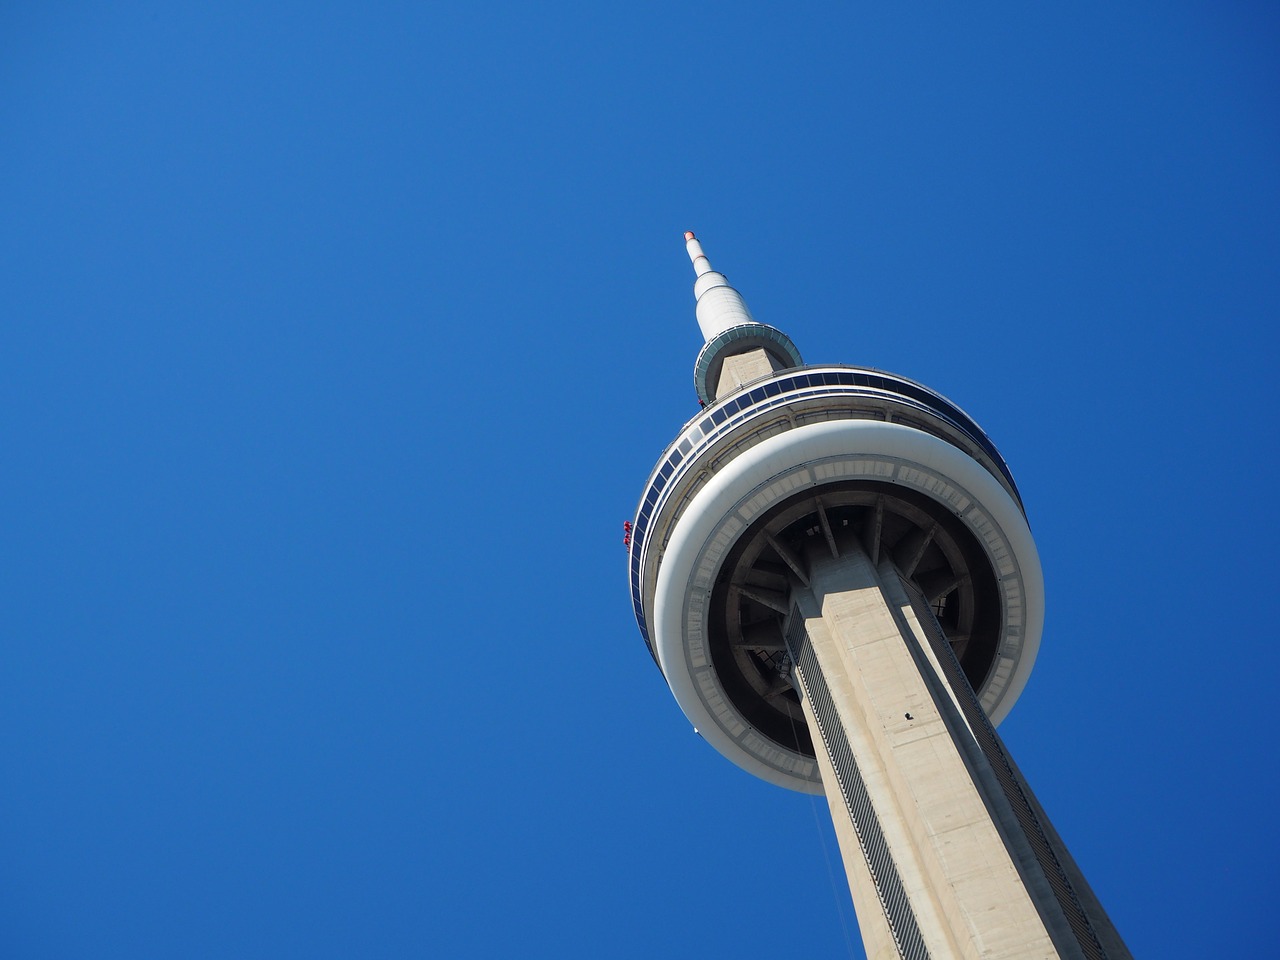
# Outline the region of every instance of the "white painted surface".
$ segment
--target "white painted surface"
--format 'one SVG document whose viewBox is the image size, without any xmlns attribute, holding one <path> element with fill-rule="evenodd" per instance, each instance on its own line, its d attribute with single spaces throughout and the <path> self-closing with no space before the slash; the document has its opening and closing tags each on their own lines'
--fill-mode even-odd
<svg viewBox="0 0 1280 960">
<path fill-rule="evenodd" d="M 705 341 L 709 341 L 725 330 L 741 324 L 755 322 L 742 297 L 728 282 L 724 275 L 713 270 L 698 240 L 691 234 L 687 234 L 686 246 L 697 276 L 694 286 L 696 300 L 696 316 Z"/>
</svg>

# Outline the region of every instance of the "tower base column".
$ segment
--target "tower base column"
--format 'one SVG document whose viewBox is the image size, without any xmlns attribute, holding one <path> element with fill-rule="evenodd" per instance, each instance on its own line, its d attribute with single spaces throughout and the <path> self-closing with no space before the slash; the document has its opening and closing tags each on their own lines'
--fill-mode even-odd
<svg viewBox="0 0 1280 960">
<path fill-rule="evenodd" d="M 1044 883 L 1024 883 L 1026 838 L 1009 835 L 1008 818 L 996 815 L 1003 796 L 989 797 L 981 752 L 950 690 L 939 675 L 926 639 L 892 598 L 902 593 L 898 584 L 882 585 L 881 574 L 861 550 L 849 543 L 839 558 L 811 558 L 808 587 L 795 586 L 787 637 L 811 729 L 820 732 L 820 764 L 869 956 L 1000 958 L 1084 957 L 1076 944 L 1051 935 L 1049 925 L 1065 930 L 1061 913 Z"/>
</svg>

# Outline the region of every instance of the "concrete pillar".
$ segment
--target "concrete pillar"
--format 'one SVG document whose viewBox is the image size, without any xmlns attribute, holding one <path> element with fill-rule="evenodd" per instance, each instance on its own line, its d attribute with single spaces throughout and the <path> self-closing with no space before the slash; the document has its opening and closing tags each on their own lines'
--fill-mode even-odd
<svg viewBox="0 0 1280 960">
<path fill-rule="evenodd" d="M 793 613 L 788 633 L 805 708 L 819 751 L 819 762 L 869 957 L 1000 958 L 1084 957 L 1020 830 L 954 695 L 941 676 L 936 657 L 895 576 L 890 584 L 856 545 L 842 544 L 840 558 L 815 553 L 810 559 L 808 588 L 797 584 L 791 594 L 799 615 Z M 859 779 L 866 801 L 857 798 Z M 837 741 L 847 741 L 846 757 Z"/>
<path fill-rule="evenodd" d="M 756 348 L 745 352 L 726 357 L 723 363 L 715 395 L 716 400 L 722 399 L 740 388 L 745 384 L 781 369 L 783 365 L 772 357 L 762 348 Z"/>
</svg>

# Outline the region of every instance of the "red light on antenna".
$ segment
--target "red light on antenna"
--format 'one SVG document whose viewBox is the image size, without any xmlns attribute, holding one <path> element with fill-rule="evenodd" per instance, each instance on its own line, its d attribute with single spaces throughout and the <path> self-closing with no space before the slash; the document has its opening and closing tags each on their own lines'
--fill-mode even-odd
<svg viewBox="0 0 1280 960">
<path fill-rule="evenodd" d="M 695 239 L 694 233 L 690 231 L 686 231 L 684 236 L 687 241 Z"/>
</svg>

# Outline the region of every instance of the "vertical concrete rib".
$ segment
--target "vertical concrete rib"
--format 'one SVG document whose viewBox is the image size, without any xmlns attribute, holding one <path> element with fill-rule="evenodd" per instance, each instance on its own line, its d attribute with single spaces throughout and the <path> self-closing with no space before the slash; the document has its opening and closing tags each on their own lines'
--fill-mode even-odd
<svg viewBox="0 0 1280 960">
<path fill-rule="evenodd" d="M 1120 960 L 1131 956 L 1048 820 L 1025 779 L 1021 777 L 977 699 L 952 650 L 930 612 L 925 596 L 917 587 L 887 565 L 881 569 L 882 581 L 904 615 L 909 615 L 928 644 L 940 680 L 944 678 L 951 698 L 962 714 L 984 761 L 971 766 L 989 798 L 988 802 L 1023 875 L 1024 883 L 1033 890 L 1054 940 L 1062 944 L 1069 942 L 1089 960 Z"/>
<path fill-rule="evenodd" d="M 899 956 L 907 960 L 929 960 L 930 954 L 886 841 L 883 831 L 823 673 L 814 653 L 802 617 L 797 609 L 790 617 L 786 631 L 787 646 L 795 667 L 808 720 L 819 733 L 825 753 L 823 757 L 824 778 L 833 777 L 844 805 L 844 817 L 833 811 L 842 843 L 847 843 L 843 826 L 850 825 L 865 868 L 849 875 L 851 890 L 874 889 L 889 936 Z M 865 908 L 858 911 L 864 938 L 883 940 Z M 844 857 L 847 867 L 854 866 L 857 854 L 852 850 L 845 850 Z M 834 792 L 828 791 L 829 800 L 834 805 Z M 875 956 L 868 942 L 868 955 Z"/>
</svg>

